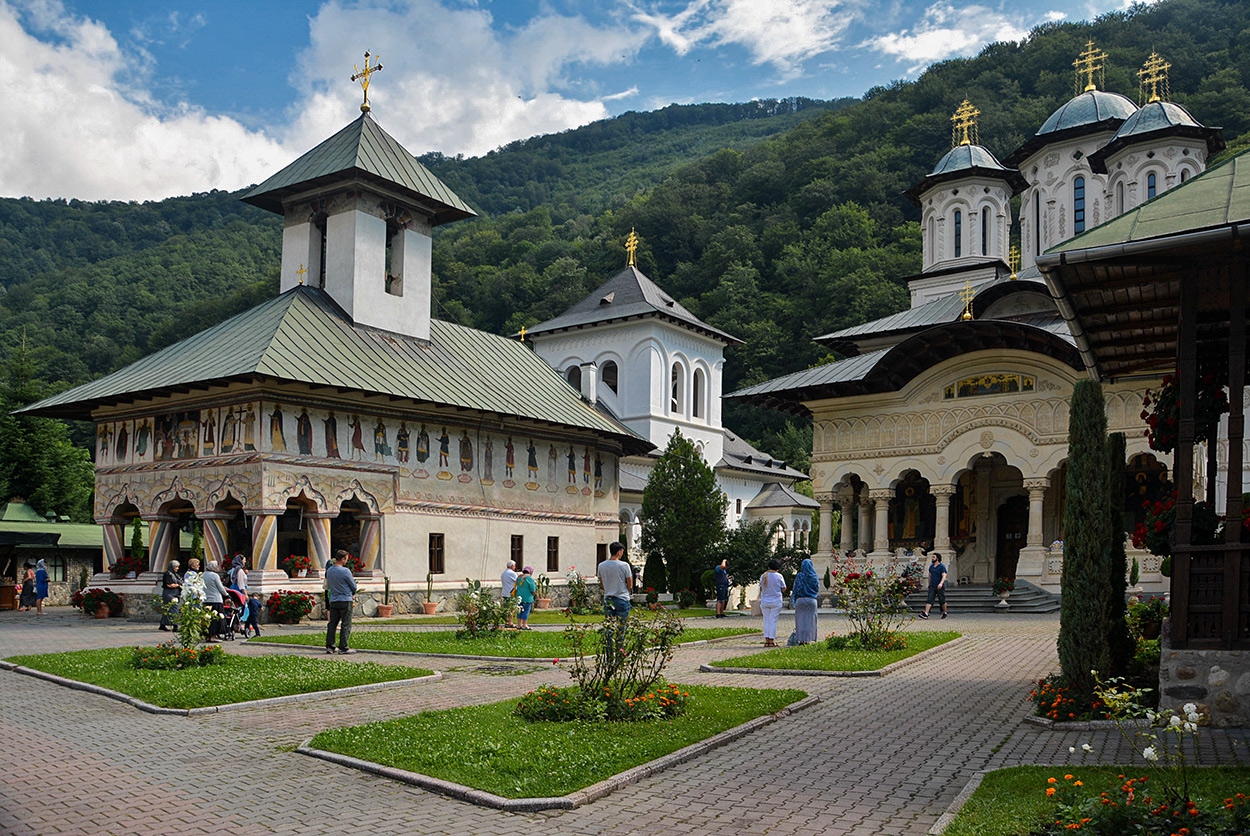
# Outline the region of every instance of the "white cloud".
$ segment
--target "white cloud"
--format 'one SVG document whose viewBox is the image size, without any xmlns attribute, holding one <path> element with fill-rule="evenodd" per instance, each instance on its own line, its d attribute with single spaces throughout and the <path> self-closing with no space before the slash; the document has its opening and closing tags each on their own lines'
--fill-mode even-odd
<svg viewBox="0 0 1250 836">
<path fill-rule="evenodd" d="M 1031 25 L 1019 17 L 1012 17 L 983 6 L 971 5 L 956 9 L 952 3 L 943 1 L 934 4 L 925 10 L 923 17 L 914 27 L 871 38 L 862 45 L 910 63 L 908 73 L 915 73 L 934 62 L 952 57 L 973 55 L 990 42 L 1020 40 L 1026 36 Z M 1043 19 L 1053 20 L 1062 18 L 1062 13 L 1048 12 Z"/>
</svg>

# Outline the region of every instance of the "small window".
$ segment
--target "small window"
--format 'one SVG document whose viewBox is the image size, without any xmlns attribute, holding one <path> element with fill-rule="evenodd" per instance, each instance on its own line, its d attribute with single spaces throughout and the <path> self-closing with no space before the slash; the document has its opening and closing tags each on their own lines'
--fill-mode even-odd
<svg viewBox="0 0 1250 836">
<path fill-rule="evenodd" d="M 1157 177 L 1155 173 L 1150 173 L 1147 178 L 1147 199 L 1153 199 L 1157 193 Z"/>
<path fill-rule="evenodd" d="M 574 388 L 581 392 L 581 370 L 579 365 L 573 365 L 568 368 L 565 375 L 568 383 Z"/>
<path fill-rule="evenodd" d="M 398 254 L 401 229 L 393 220 L 387 220 L 385 262 L 385 293 L 399 297 L 403 297 L 403 279 L 401 274 L 397 275 L 401 266 L 396 262 L 400 260 L 394 257 Z"/>
<path fill-rule="evenodd" d="M 692 399 L 692 417 L 699 418 L 703 417 L 703 406 L 704 372 L 700 369 L 695 371 L 693 378 Z"/>
<path fill-rule="evenodd" d="M 1122 180 L 1116 184 L 1116 214 L 1122 214 L 1126 208 L 1124 202 L 1124 185 Z"/>
<path fill-rule="evenodd" d="M 981 255 L 988 255 L 989 243 L 989 212 L 988 207 L 984 207 L 981 212 Z"/>
<path fill-rule="evenodd" d="M 1085 231 L 1085 177 L 1078 176 L 1074 179 L 1073 186 L 1073 226 L 1074 234 Z"/>
<path fill-rule="evenodd" d="M 559 537 L 547 537 L 547 572 L 559 572 Z"/>
<path fill-rule="evenodd" d="M 741 514 L 743 505 L 741 497 L 736 500 L 735 512 L 738 514 Z"/>
<path fill-rule="evenodd" d="M 66 561 L 63 555 L 57 554 L 47 559 L 47 565 L 50 582 L 62 582 L 66 581 Z"/>
<path fill-rule="evenodd" d="M 615 361 L 606 361 L 601 368 L 601 379 L 604 385 L 614 394 L 620 394 L 618 389 L 619 383 L 618 379 L 619 375 L 618 367 Z"/>
<path fill-rule="evenodd" d="M 428 572 L 435 574 L 441 574 L 445 573 L 445 536 L 443 533 L 429 533 L 429 541 Z"/>
<path fill-rule="evenodd" d="M 671 372 L 670 401 L 669 410 L 670 414 L 683 414 L 683 401 L 684 377 L 682 368 L 680 364 L 674 363 Z"/>
<path fill-rule="evenodd" d="M 1188 178 L 1189 178 L 1189 174 L 1188 170 L 1182 169 L 1180 173 L 1180 182 L 1183 183 L 1187 182 Z"/>
<path fill-rule="evenodd" d="M 326 282 L 327 248 L 327 215 L 319 212 L 313 222 L 313 227 L 316 238 L 316 245 L 319 251 L 316 286 L 324 289 Z"/>
<path fill-rule="evenodd" d="M 962 254 L 962 210 L 955 210 L 954 215 L 954 256 L 959 258 Z"/>
<path fill-rule="evenodd" d="M 1035 191 L 1033 202 L 1033 226 L 1034 250 L 1035 256 L 1040 254 L 1042 236 L 1041 221 L 1040 192 Z"/>
<path fill-rule="evenodd" d="M 596 547 L 596 566 L 604 562 L 608 559 L 608 545 L 600 542 Z"/>
<path fill-rule="evenodd" d="M 523 546 L 524 540 L 524 535 L 512 534 L 511 538 L 510 559 L 515 562 L 518 567 L 523 566 L 524 560 L 524 550 Z"/>
</svg>

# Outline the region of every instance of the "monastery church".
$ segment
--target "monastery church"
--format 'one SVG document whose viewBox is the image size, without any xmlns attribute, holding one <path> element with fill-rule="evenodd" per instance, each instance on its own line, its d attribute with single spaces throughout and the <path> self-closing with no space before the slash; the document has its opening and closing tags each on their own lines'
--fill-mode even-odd
<svg viewBox="0 0 1250 836">
<path fill-rule="evenodd" d="M 1091 42 L 1075 64 L 1081 92 L 1050 115 L 1034 136 L 1000 162 L 978 141 L 975 108 L 966 100 L 954 114 L 952 148 L 906 195 L 922 210 L 923 270 L 907 279 L 912 306 L 901 313 L 814 338 L 846 359 L 751 386 L 729 395 L 813 419 L 812 478 L 821 509 L 817 557 L 858 548 L 879 564 L 922 548 L 937 550 L 960 583 L 986 584 L 997 577 L 1016 577 L 1058 593 L 1062 569 L 1069 398 L 1087 370 L 1074 338 L 1035 264 L 1037 255 L 1178 185 L 1205 170 L 1206 160 L 1225 146 L 1220 129 L 1205 127 L 1167 97 L 1167 63 L 1154 54 L 1141 72 L 1143 105 L 1098 87 L 1104 55 Z M 1148 447 L 1141 415 L 1143 394 L 1162 383 L 1157 374 L 1125 374 L 1104 382 L 1109 431 L 1127 435 L 1125 532 L 1143 519 L 1142 501 L 1159 499 L 1172 491 L 1166 465 Z M 1166 591 L 1158 557 L 1129 547 L 1147 591 Z M 1020 195 L 1020 250 L 1011 246 L 1012 200 Z M 829 536 L 835 506 L 843 522 L 837 544 Z"/>
<path fill-rule="evenodd" d="M 719 423 L 723 348 L 737 340 L 702 323 L 639 272 L 632 262 L 586 300 L 517 341 L 430 318 L 432 228 L 474 216 L 473 211 L 376 123 L 366 98 L 359 118 L 245 194 L 244 201 L 283 216 L 280 296 L 104 377 L 34 404 L 24 412 L 96 423 L 95 520 L 103 529 L 106 567 L 124 556 L 128 526 L 137 516 L 148 525 L 149 570 L 130 580 L 93 579 L 127 595 L 140 610 L 169 561 L 178 555 L 178 532 L 202 525 L 206 558 L 226 565 L 235 552 L 250 557 L 249 587 L 264 594 L 278 588 L 320 591 L 320 573 L 339 547 L 361 556 L 365 613 L 377 606 L 385 577 L 402 603 L 433 584 L 435 598 L 450 597 L 469 578 L 495 582 L 510 557 L 561 585 L 569 568 L 591 576 L 613 540 L 638 537 L 641 492 L 655 457 L 675 427 L 695 438 L 730 499 L 730 523 L 745 516 L 782 520 L 790 540 L 805 542 L 815 502 L 790 489 L 803 474 L 747 445 Z M 281 566 L 290 555 L 307 555 L 314 568 L 306 579 L 289 578 Z"/>
</svg>

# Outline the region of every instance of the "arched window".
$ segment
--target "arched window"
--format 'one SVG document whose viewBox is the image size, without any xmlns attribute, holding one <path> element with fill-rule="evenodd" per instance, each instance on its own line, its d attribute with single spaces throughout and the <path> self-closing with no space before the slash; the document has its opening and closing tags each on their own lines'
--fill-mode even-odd
<svg viewBox="0 0 1250 836">
<path fill-rule="evenodd" d="M 566 371 L 566 380 L 571 386 L 581 392 L 581 370 L 579 365 L 571 365 Z"/>
<path fill-rule="evenodd" d="M 684 387 L 684 376 L 682 366 L 678 363 L 674 363 L 671 370 L 670 389 L 670 401 L 669 410 L 670 414 L 682 414 L 684 411 L 683 403 Z"/>
<path fill-rule="evenodd" d="M 962 214 L 961 210 L 955 210 L 954 215 L 953 233 L 954 235 L 954 257 L 960 257 L 962 254 Z"/>
<path fill-rule="evenodd" d="M 692 416 L 696 418 L 700 418 L 704 417 L 703 401 L 705 385 L 704 384 L 704 374 L 701 369 L 697 369 L 694 373 L 693 377 L 692 394 Z"/>
<path fill-rule="evenodd" d="M 1182 169 L 1180 173 L 1180 182 L 1185 183 L 1189 177 L 1189 173 L 1187 169 Z"/>
<path fill-rule="evenodd" d="M 988 207 L 983 207 L 981 211 L 981 255 L 988 255 L 989 239 L 989 212 Z"/>
<path fill-rule="evenodd" d="M 1116 214 L 1118 215 L 1123 213 L 1126 209 L 1124 202 L 1124 184 L 1122 180 L 1116 184 Z"/>
<path fill-rule="evenodd" d="M 1074 234 L 1085 231 L 1085 177 L 1079 176 L 1074 179 L 1073 186 L 1073 228 Z"/>
<path fill-rule="evenodd" d="M 1147 179 L 1147 199 L 1153 199 L 1157 193 L 1157 175 L 1154 173 L 1149 173 Z"/>
<path fill-rule="evenodd" d="M 1042 235 L 1041 225 L 1040 192 L 1035 191 L 1033 202 L 1033 224 L 1034 252 L 1035 256 L 1040 255 Z"/>
<path fill-rule="evenodd" d="M 737 498 L 735 508 L 735 513 L 740 515 L 742 512 L 743 503 L 741 498 Z"/>
<path fill-rule="evenodd" d="M 619 394 L 619 374 L 618 367 L 615 361 L 604 361 L 601 367 L 601 379 L 604 385 L 614 394 Z"/>
</svg>

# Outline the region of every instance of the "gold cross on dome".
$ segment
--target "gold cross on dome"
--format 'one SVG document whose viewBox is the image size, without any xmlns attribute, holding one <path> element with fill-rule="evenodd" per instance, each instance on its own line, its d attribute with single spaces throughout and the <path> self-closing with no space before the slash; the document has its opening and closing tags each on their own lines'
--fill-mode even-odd
<svg viewBox="0 0 1250 836">
<path fill-rule="evenodd" d="M 1104 71 L 1104 62 L 1107 57 L 1106 53 L 1096 47 L 1093 41 L 1089 40 L 1085 49 L 1073 64 L 1076 69 L 1078 89 L 1082 75 L 1086 77 L 1086 82 L 1083 89 L 1086 92 L 1098 89 L 1094 81 L 1095 74 Z"/>
<path fill-rule="evenodd" d="M 308 271 L 302 263 L 301 263 L 299 267 L 295 272 L 296 272 L 299 278 L 298 279 L 300 285 L 304 285 L 304 277 Z"/>
<path fill-rule="evenodd" d="M 979 140 L 977 133 L 977 118 L 980 114 L 979 110 L 971 104 L 966 98 L 957 109 L 951 118 L 952 126 L 952 146 L 977 144 Z"/>
<path fill-rule="evenodd" d="M 631 231 L 626 241 L 625 248 L 627 252 L 627 266 L 636 266 L 636 253 L 638 246 L 639 240 L 634 229 L 631 227 Z"/>
<path fill-rule="evenodd" d="M 1009 252 L 1009 264 L 1011 271 L 1010 280 L 1017 280 L 1017 271 L 1019 270 L 1021 262 L 1021 256 L 1019 248 L 1015 245 L 1011 245 Z"/>
<path fill-rule="evenodd" d="M 376 72 L 381 71 L 383 67 L 377 58 L 367 51 L 364 53 L 365 65 L 363 70 L 353 64 L 354 73 L 351 77 L 352 82 L 360 81 L 363 93 L 363 102 L 360 108 L 362 112 L 369 112 L 371 108 L 368 99 L 368 91 L 371 75 Z M 376 63 L 370 67 L 370 57 L 375 59 Z"/>
<path fill-rule="evenodd" d="M 961 297 L 965 304 L 964 310 L 960 318 L 965 321 L 973 319 L 972 309 L 972 303 L 975 293 L 971 285 L 970 280 L 966 279 L 964 288 L 961 292 Z"/>
<path fill-rule="evenodd" d="M 524 326 L 522 326 L 519 331 L 520 341 L 523 342 L 525 341 L 525 337 L 527 333 L 527 328 Z"/>
<path fill-rule="evenodd" d="M 1162 101 L 1167 101 L 1169 93 L 1168 88 L 1168 71 L 1172 65 L 1156 53 L 1152 52 L 1142 69 L 1138 73 L 1141 86 L 1141 94 L 1147 103 Z M 1149 94 L 1145 93 L 1149 88 Z"/>
</svg>

